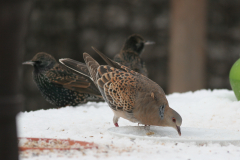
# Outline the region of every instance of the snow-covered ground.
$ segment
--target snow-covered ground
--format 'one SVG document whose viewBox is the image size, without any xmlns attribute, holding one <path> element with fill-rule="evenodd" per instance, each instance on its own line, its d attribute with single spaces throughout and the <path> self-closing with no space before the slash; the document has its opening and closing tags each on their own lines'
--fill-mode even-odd
<svg viewBox="0 0 240 160">
<path fill-rule="evenodd" d="M 113 114 L 107 103 L 88 103 L 88 104 L 76 107 L 68 107 L 57 109 L 42 110 L 20 113 L 17 118 L 18 128 L 18 137 L 25 137 L 56 138 L 78 140 L 92 142 L 98 145 L 98 149 L 89 149 L 78 151 L 45 151 L 38 153 L 27 151 L 23 152 L 20 156 L 22 160 L 45 160 L 86 159 L 112 159 L 116 160 L 129 159 L 160 159 L 205 160 L 240 160 L 240 145 L 229 145 L 223 146 L 216 144 L 209 143 L 205 145 L 197 145 L 194 143 L 187 143 L 163 142 L 154 140 L 132 139 L 125 137 L 117 137 L 110 134 L 107 130 L 114 126 L 112 122 Z M 182 117 L 183 120 L 182 127 L 206 128 L 217 129 L 226 129 L 240 132 L 240 101 L 238 102 L 233 92 L 228 90 L 201 90 L 194 92 L 187 92 L 182 94 L 176 93 L 167 96 L 171 108 L 175 109 Z M 135 126 L 137 125 L 121 118 L 118 125 L 123 126 Z"/>
</svg>

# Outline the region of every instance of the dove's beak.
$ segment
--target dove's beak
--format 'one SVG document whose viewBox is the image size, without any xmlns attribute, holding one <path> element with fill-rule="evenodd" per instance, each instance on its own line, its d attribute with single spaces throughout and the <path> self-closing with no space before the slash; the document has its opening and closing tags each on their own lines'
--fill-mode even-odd
<svg viewBox="0 0 240 160">
<path fill-rule="evenodd" d="M 179 134 L 180 137 L 181 135 L 181 131 L 180 126 L 176 126 L 178 134 Z"/>
<path fill-rule="evenodd" d="M 22 63 L 24 65 L 32 65 L 33 67 L 34 63 L 33 61 L 27 61 Z"/>
<path fill-rule="evenodd" d="M 143 44 L 148 45 L 152 45 L 156 43 L 153 41 L 145 41 L 145 43 Z"/>
</svg>

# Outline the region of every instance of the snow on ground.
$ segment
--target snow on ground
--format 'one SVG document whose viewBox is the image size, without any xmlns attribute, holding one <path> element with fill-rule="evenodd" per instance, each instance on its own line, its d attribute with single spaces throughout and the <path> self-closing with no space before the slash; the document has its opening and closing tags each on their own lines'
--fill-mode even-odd
<svg viewBox="0 0 240 160">
<path fill-rule="evenodd" d="M 107 129 L 115 126 L 112 123 L 113 113 L 106 103 L 86 103 L 88 104 L 76 107 L 67 107 L 58 109 L 40 110 L 36 111 L 19 113 L 17 118 L 18 128 L 18 137 L 57 138 L 79 140 L 84 141 L 93 142 L 99 146 L 99 149 L 88 149 L 80 151 L 69 151 L 61 152 L 45 151 L 40 153 L 28 152 L 20 154 L 21 160 L 62 160 L 69 159 L 73 160 L 78 159 L 112 159 L 116 160 L 121 159 L 129 159 L 133 160 L 138 159 L 159 159 L 203 160 L 213 159 L 224 160 L 228 159 L 235 160 L 240 160 L 240 145 L 232 145 L 222 146 L 219 144 L 208 144 L 201 146 L 192 143 L 184 143 L 164 142 L 152 140 L 132 139 L 125 137 L 117 137 L 108 133 Z M 206 128 L 217 129 L 227 129 L 236 131 L 240 131 L 240 101 L 238 102 L 233 92 L 228 90 L 200 90 L 195 92 L 175 93 L 167 96 L 170 106 L 174 109 L 181 115 L 183 120 L 182 127 Z M 119 125 L 122 126 L 136 126 L 136 124 L 120 118 Z"/>
</svg>

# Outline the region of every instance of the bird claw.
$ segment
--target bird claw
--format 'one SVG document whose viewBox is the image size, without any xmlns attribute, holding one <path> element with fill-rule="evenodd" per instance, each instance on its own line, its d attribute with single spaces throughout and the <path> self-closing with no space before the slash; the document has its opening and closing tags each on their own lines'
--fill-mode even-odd
<svg viewBox="0 0 240 160">
<path fill-rule="evenodd" d="M 118 123 L 113 124 L 116 126 L 114 127 L 119 127 Z"/>
</svg>

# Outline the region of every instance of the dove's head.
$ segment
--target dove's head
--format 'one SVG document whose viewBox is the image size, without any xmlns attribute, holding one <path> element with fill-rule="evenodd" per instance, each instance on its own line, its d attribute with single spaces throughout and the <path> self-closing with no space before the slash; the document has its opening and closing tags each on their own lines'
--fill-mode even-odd
<svg viewBox="0 0 240 160">
<path fill-rule="evenodd" d="M 180 127 L 182 123 L 182 119 L 181 117 L 176 111 L 169 107 L 169 105 L 165 95 L 162 89 L 157 91 L 158 90 L 148 92 L 142 99 L 139 104 L 140 104 L 139 110 L 138 110 L 136 115 L 142 124 L 149 125 L 172 127 L 177 130 L 178 134 L 181 135 L 181 132 Z"/>
<path fill-rule="evenodd" d="M 126 41 L 123 47 L 123 50 L 131 51 L 135 52 L 139 55 L 141 54 L 143 50 L 145 45 L 155 44 L 153 43 L 155 42 L 145 41 L 140 35 L 134 34 L 130 36 L 129 36 Z"/>
<path fill-rule="evenodd" d="M 177 130 L 177 131 L 180 137 L 181 135 L 181 131 L 180 127 L 182 123 L 182 119 L 180 115 L 174 110 L 172 108 L 168 107 L 167 113 L 165 114 L 164 121 L 164 125 L 167 126 L 172 127 Z"/>
<path fill-rule="evenodd" d="M 52 68 L 56 63 L 57 65 L 57 62 L 54 57 L 51 56 L 51 55 L 44 52 L 40 52 L 36 54 L 32 59 L 32 60 L 21 63 L 25 65 L 30 65 L 34 66 L 35 73 L 36 72 L 46 71 Z"/>
</svg>

